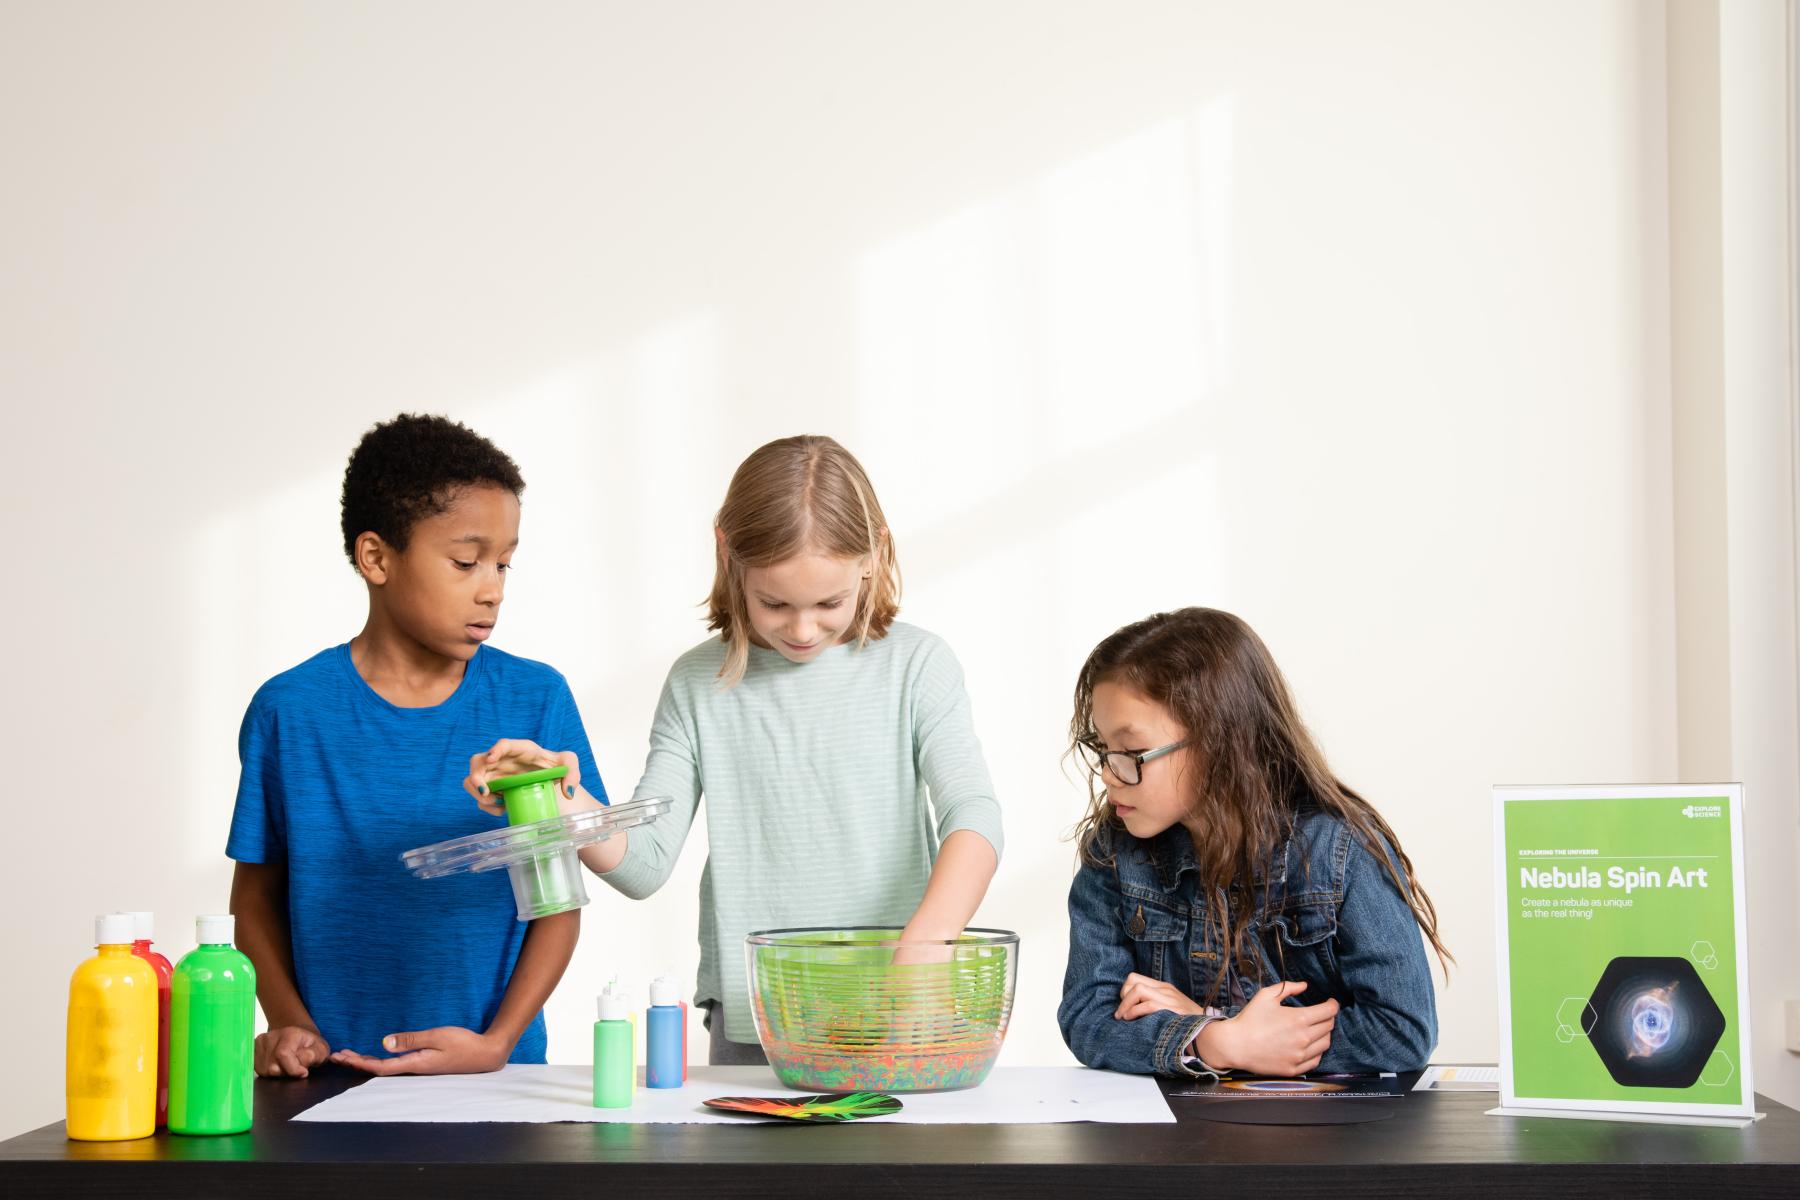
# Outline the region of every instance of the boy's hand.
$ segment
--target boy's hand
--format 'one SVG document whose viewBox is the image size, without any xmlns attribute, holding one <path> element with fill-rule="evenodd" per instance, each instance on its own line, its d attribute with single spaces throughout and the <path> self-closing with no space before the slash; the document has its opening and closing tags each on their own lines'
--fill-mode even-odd
<svg viewBox="0 0 1800 1200">
<path fill-rule="evenodd" d="M 1200 1057 L 1214 1068 L 1243 1070 L 1276 1077 L 1293 1077 L 1316 1068 L 1329 1045 L 1339 1007 L 1335 998 L 1314 1006 L 1300 1007 L 1282 1005 L 1282 1000 L 1306 990 L 1304 982 L 1282 982 L 1259 990 L 1235 1017 L 1210 1023 L 1203 1028 L 1195 1044 Z"/>
<path fill-rule="evenodd" d="M 286 1026 L 273 1029 L 256 1037 L 254 1044 L 254 1071 L 258 1076 L 307 1078 L 310 1067 L 326 1060 L 332 1054 L 329 1045 L 318 1031 L 300 1026 Z"/>
<path fill-rule="evenodd" d="M 1165 1010 L 1188 1015 L 1203 1015 L 1208 1010 L 1171 984 L 1132 972 L 1127 976 L 1121 989 L 1120 1002 L 1113 1015 L 1118 1019 L 1131 1021 L 1157 1011 Z"/>
<path fill-rule="evenodd" d="M 546 751 L 532 741 L 520 739 L 502 739 L 487 751 L 471 757 L 469 774 L 462 784 L 484 811 L 494 815 L 504 815 L 504 805 L 486 789 L 490 780 L 562 765 L 568 766 L 568 774 L 561 782 L 560 800 L 573 798 L 580 779 L 580 768 L 578 756 L 571 751 L 555 752 Z"/>
<path fill-rule="evenodd" d="M 389 1058 L 377 1058 L 342 1049 L 331 1055 L 331 1061 L 376 1075 L 485 1073 L 497 1070 L 506 1063 L 512 1049 L 499 1040 L 463 1027 L 440 1027 L 429 1030 L 392 1034 L 383 1039 L 384 1048 L 398 1053 Z"/>
</svg>

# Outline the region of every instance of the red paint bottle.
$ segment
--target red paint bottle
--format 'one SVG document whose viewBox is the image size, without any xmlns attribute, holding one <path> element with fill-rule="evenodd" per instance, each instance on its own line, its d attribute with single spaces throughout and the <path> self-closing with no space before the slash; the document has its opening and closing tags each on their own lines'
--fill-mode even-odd
<svg viewBox="0 0 1800 1200">
<path fill-rule="evenodd" d="M 169 1090 L 169 1048 L 171 992 L 173 968 L 169 960 L 152 947 L 154 918 L 152 912 L 140 911 L 127 914 L 132 918 L 134 927 L 132 953 L 150 964 L 156 978 L 158 1003 L 155 1125 L 161 1129 L 167 1125 Z"/>
</svg>

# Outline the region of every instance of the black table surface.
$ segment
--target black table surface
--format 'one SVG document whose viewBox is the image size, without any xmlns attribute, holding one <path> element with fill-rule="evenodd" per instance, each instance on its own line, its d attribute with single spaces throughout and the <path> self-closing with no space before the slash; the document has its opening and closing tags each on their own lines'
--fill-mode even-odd
<svg viewBox="0 0 1800 1200">
<path fill-rule="evenodd" d="M 1170 1100 L 1177 1124 L 916 1125 L 863 1123 L 844 1125 L 373 1124 L 293 1123 L 289 1117 L 362 1081 L 363 1077 L 329 1066 L 307 1080 L 258 1080 L 254 1130 L 225 1138 L 171 1136 L 112 1143 L 71 1142 L 59 1122 L 0 1143 L 0 1198 L 76 1195 L 327 1197 L 349 1188 L 351 1196 L 494 1197 L 567 1195 L 677 1197 L 844 1195 L 848 1196 L 1109 1197 L 1135 1192 L 1149 1200 L 1280 1188 L 1279 1200 L 1303 1196 L 1493 1196 L 1800 1197 L 1800 1113 L 1759 1097 L 1764 1120 L 1743 1130 L 1484 1115 L 1498 1103 L 1496 1093 L 1408 1093 L 1403 1099 L 1354 1102 L 1395 1105 L 1394 1118 L 1373 1123 L 1301 1127 L 1215 1123 L 1196 1116 L 1196 1104 L 1270 1102 Z"/>
</svg>

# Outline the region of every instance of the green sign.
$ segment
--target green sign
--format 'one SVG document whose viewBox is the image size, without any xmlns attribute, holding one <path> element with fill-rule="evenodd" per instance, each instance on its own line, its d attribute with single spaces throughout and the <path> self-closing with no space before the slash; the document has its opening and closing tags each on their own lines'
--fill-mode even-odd
<svg viewBox="0 0 1800 1200">
<path fill-rule="evenodd" d="M 1741 790 L 1736 784 L 1697 787 L 1495 788 L 1502 1096 L 1505 1108 L 1728 1117 L 1753 1116 L 1748 1036 L 1741 837 Z"/>
</svg>

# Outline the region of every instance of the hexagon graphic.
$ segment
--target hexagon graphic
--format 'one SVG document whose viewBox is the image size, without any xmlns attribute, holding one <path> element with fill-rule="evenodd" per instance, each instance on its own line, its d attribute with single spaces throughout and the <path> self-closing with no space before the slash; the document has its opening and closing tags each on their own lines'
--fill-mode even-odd
<svg viewBox="0 0 1800 1200">
<path fill-rule="evenodd" d="M 1588 1032 L 1590 1042 L 1616 1083 L 1629 1087 L 1688 1088 L 1698 1081 L 1725 1029 L 1725 1018 L 1688 959 L 1669 957 L 1617 957 L 1607 965 L 1588 1002 L 1598 1018 Z"/>
<path fill-rule="evenodd" d="M 1597 1019 L 1597 1015 L 1587 999 L 1581 996 L 1571 996 L 1564 999 L 1557 1009 L 1555 1035 L 1558 1041 L 1568 1045 L 1577 1038 L 1590 1033 Z"/>
<path fill-rule="evenodd" d="M 1701 967 L 1708 970 L 1716 969 L 1718 965 L 1717 953 L 1715 948 L 1710 941 L 1702 939 L 1695 942 L 1690 950 L 1690 957 Z"/>
<path fill-rule="evenodd" d="M 1714 1087 L 1722 1087 L 1729 1083 L 1735 1072 L 1735 1065 L 1731 1057 L 1722 1049 L 1717 1049 L 1709 1057 L 1702 1073 L 1700 1081 L 1704 1085 Z"/>
</svg>

